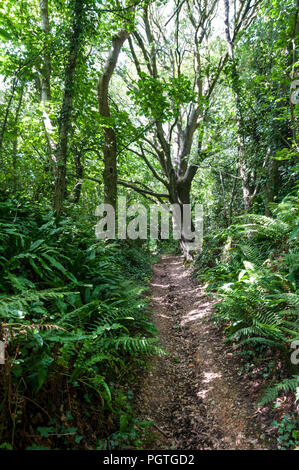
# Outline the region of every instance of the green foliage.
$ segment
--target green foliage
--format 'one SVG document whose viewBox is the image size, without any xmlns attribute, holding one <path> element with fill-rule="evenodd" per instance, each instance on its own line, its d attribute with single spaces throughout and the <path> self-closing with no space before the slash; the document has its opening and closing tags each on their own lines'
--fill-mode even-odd
<svg viewBox="0 0 299 470">
<path fill-rule="evenodd" d="M 279 435 L 277 440 L 278 442 L 278 449 L 283 450 L 290 450 L 290 448 L 298 447 L 299 443 L 299 420 L 298 416 L 294 414 L 292 415 L 286 413 L 279 424 L 276 420 L 272 422 L 272 426 L 277 429 Z"/>
<path fill-rule="evenodd" d="M 247 351 L 271 351 L 289 363 L 290 342 L 298 337 L 298 238 L 299 232 L 297 123 L 299 106 L 290 104 L 290 87 L 297 70 L 295 27 L 297 13 L 295 0 L 263 0 L 256 11 L 253 3 L 237 2 L 230 12 L 230 29 L 233 39 L 235 59 L 228 61 L 225 37 L 218 35 L 220 0 L 203 11 L 200 2 L 137 2 L 132 9 L 126 1 L 51 1 L 45 18 L 37 1 L 18 2 L 7 0 L 0 7 L 0 265 L 0 336 L 5 339 L 7 364 L 3 369 L 0 415 L 1 448 L 12 449 L 21 433 L 22 418 L 38 414 L 26 408 L 26 399 L 32 400 L 48 412 L 48 399 L 59 387 L 78 390 L 78 403 L 88 397 L 88 409 L 111 435 L 99 442 L 98 447 L 112 449 L 139 444 L 139 423 L 118 392 L 118 385 L 142 366 L 148 354 L 162 354 L 155 338 L 156 329 L 148 317 L 145 284 L 151 276 L 151 246 L 156 253 L 177 252 L 178 241 L 98 243 L 93 236 L 94 208 L 103 197 L 104 134 L 114 130 L 116 136 L 118 192 L 128 197 L 128 203 L 151 201 L 154 193 L 176 192 L 175 180 L 182 177 L 191 162 L 198 168 L 189 193 L 191 204 L 204 203 L 205 248 L 196 262 L 196 274 L 219 298 L 216 319 L 224 324 L 228 341 L 234 341 Z M 117 34 L 124 28 L 131 33 L 122 50 L 109 87 L 109 116 L 101 116 L 98 110 L 98 82 L 112 44 L 116 45 Z M 55 219 L 52 209 L 54 188 L 57 181 L 57 145 L 67 111 L 71 111 L 62 140 L 66 145 L 62 171 L 65 175 L 64 210 L 60 220 Z M 61 435 L 65 424 L 56 417 L 56 423 L 37 422 L 35 449 L 69 446 Z M 273 400 L 277 394 L 294 388 L 293 370 L 282 381 L 267 394 Z M 74 41 L 74 6 L 80 4 L 84 7 L 80 19 L 82 28 Z M 90 409 L 95 396 L 102 414 Z M 135 192 L 120 184 L 125 181 L 140 189 Z M 83 446 L 70 438 L 73 448 Z M 80 45 L 79 53 L 75 55 L 73 45 Z M 70 89 L 72 97 L 64 100 Z"/>
<path fill-rule="evenodd" d="M 157 119 L 161 122 L 165 122 L 174 118 L 178 118 L 179 114 L 180 105 L 184 103 L 195 102 L 196 95 L 192 88 L 191 82 L 189 78 L 182 74 L 177 77 L 170 78 L 168 82 L 165 80 L 161 80 L 154 78 L 142 72 L 141 78 L 136 82 L 137 88 L 128 91 L 128 95 L 132 96 L 135 102 L 140 108 L 141 115 Z"/>
<path fill-rule="evenodd" d="M 78 444 L 85 438 L 79 434 L 77 428 L 72 426 L 71 422 L 73 418 L 72 414 L 68 411 L 63 422 L 60 422 L 55 418 L 50 419 L 48 426 L 38 426 L 36 430 L 39 441 L 45 441 L 50 444 L 53 440 L 57 445 L 56 449 L 64 447 L 68 448 L 73 450 L 78 448 Z M 26 450 L 50 450 L 50 447 L 38 444 L 29 445 Z"/>
<path fill-rule="evenodd" d="M 146 430 L 153 424 L 151 421 L 140 421 L 137 417 L 132 405 L 133 393 L 129 391 L 126 397 L 123 393 L 119 393 L 117 397 L 118 405 L 118 417 L 119 429 L 113 433 L 104 440 L 99 441 L 97 444 L 97 450 L 137 449 L 141 449 L 142 441 L 145 437 Z"/>
<path fill-rule="evenodd" d="M 281 391 L 288 392 L 297 392 L 299 385 L 299 376 L 294 376 L 291 378 L 287 378 L 282 381 L 275 386 L 267 390 L 267 392 L 263 398 L 260 403 L 260 405 L 263 405 L 270 402 L 275 400 Z M 296 396 L 296 401 L 298 398 L 298 396 Z"/>
<path fill-rule="evenodd" d="M 217 305 L 216 319 L 224 323 L 228 341 L 236 342 L 247 348 L 256 348 L 267 347 L 280 352 L 289 369 L 291 369 L 290 359 L 291 353 L 290 343 L 299 338 L 299 290 L 298 240 L 293 235 L 298 223 L 298 204 L 296 198 L 288 197 L 274 208 L 274 218 L 253 214 L 245 215 L 246 223 L 233 225 L 225 231 L 213 237 L 209 242 L 215 250 L 198 259 L 197 265 L 203 269 L 196 268 L 199 276 L 209 283 L 209 289 L 216 290 L 221 301 Z M 261 403 L 266 403 L 275 399 L 281 391 L 294 392 L 298 386 L 298 374 L 291 378 L 287 378 L 268 390 Z M 220 243 L 228 236 L 228 241 L 221 252 Z M 214 258 L 217 250 L 218 256 Z"/>
<path fill-rule="evenodd" d="M 35 395 L 42 391 L 51 380 L 56 380 L 60 376 L 67 377 L 70 384 L 78 383 L 100 398 L 100 402 L 112 410 L 114 398 L 111 383 L 128 374 L 128 363 L 141 364 L 141 359 L 152 354 L 164 354 L 153 336 L 157 332 L 147 316 L 147 304 L 140 281 L 148 278 L 150 271 L 150 260 L 145 251 L 141 254 L 140 247 L 105 244 L 94 240 L 92 245 L 90 234 L 78 227 L 69 219 L 55 221 L 53 214 L 37 208 L 32 209 L 24 204 L 17 204 L 13 200 L 0 204 L 1 244 L 1 256 L 0 261 L 1 283 L 0 308 L 1 331 L 6 343 L 6 360 L 10 367 L 11 380 L 18 385 L 18 394 L 25 388 Z M 5 406 L 6 395 L 2 396 L 2 406 Z"/>
</svg>

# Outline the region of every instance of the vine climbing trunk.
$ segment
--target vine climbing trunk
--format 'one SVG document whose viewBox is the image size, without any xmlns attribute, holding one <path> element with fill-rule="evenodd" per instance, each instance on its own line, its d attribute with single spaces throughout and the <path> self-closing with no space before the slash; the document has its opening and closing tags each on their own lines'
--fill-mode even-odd
<svg viewBox="0 0 299 470">
<path fill-rule="evenodd" d="M 79 52 L 82 38 L 83 26 L 83 20 L 85 0 L 75 0 L 74 9 L 73 31 L 72 32 L 70 42 L 70 50 L 65 72 L 65 76 L 63 100 L 60 115 L 58 134 L 58 143 L 55 154 L 55 172 L 54 195 L 53 206 L 58 217 L 61 213 L 66 190 L 66 170 L 68 142 L 71 118 L 72 106 L 74 91 L 74 79 Z"/>
<path fill-rule="evenodd" d="M 8 102 L 6 108 L 2 124 L 0 131 L 0 159 L 1 157 L 4 137 L 8 121 L 8 119 L 12 104 L 17 87 L 18 82 L 18 78 L 15 76 L 12 83 L 12 87 Z M 0 164 L 2 163 L 0 160 Z"/>
<path fill-rule="evenodd" d="M 240 80 L 235 60 L 234 47 L 230 32 L 229 15 L 229 0 L 224 0 L 224 5 L 225 17 L 224 21 L 225 25 L 225 32 L 229 59 L 231 66 L 231 70 L 232 88 L 234 95 L 236 110 L 236 121 L 238 133 L 238 145 L 239 165 L 239 169 L 242 185 L 243 199 L 245 211 L 248 212 L 251 204 L 251 200 L 250 189 L 248 184 L 247 171 L 245 163 L 245 155 L 243 131 L 243 124 L 242 111 L 240 101 Z"/>
<path fill-rule="evenodd" d="M 18 139 L 18 125 L 19 117 L 22 105 L 23 98 L 24 92 L 24 84 L 22 84 L 21 87 L 17 106 L 14 119 L 14 128 L 16 136 L 13 142 L 12 164 L 13 168 L 13 192 L 15 193 L 17 189 L 17 184 L 18 178 L 17 167 Z"/>
<path fill-rule="evenodd" d="M 104 156 L 104 170 L 103 174 L 104 186 L 104 202 L 111 205 L 114 208 L 116 208 L 117 192 L 117 144 L 116 133 L 113 125 L 111 122 L 111 115 L 109 103 L 109 87 L 112 76 L 116 66 L 121 49 L 124 43 L 129 36 L 129 32 L 123 28 L 112 40 L 112 46 L 104 67 L 102 74 L 99 79 L 97 87 L 98 97 L 98 106 L 99 112 L 103 120 L 104 146 L 103 150 Z"/>
<path fill-rule="evenodd" d="M 55 152 L 56 148 L 54 136 L 56 129 L 55 125 L 50 117 L 51 113 L 50 111 L 51 95 L 51 73 L 52 67 L 51 62 L 50 41 L 51 33 L 49 17 L 48 0 L 40 0 L 40 12 L 41 26 L 44 36 L 44 46 L 42 54 L 42 66 L 37 67 L 38 73 L 37 80 L 43 112 L 43 122 L 48 149 L 49 162 L 47 162 L 46 168 L 48 169 L 49 163 L 55 178 Z"/>
<path fill-rule="evenodd" d="M 234 43 L 230 31 L 230 19 L 229 0 L 224 0 L 224 14 L 225 32 L 229 59 L 231 67 L 231 71 L 232 89 L 234 96 L 236 111 L 236 120 L 238 136 L 239 174 L 241 178 L 243 197 L 244 208 L 246 213 L 248 212 L 256 195 L 259 188 L 260 182 L 252 181 L 252 179 L 246 163 L 245 142 L 244 127 L 245 129 L 243 114 L 240 97 L 241 97 L 241 90 L 240 77 L 235 58 L 235 50 Z M 253 7 L 250 6 L 250 2 L 248 2 L 244 8 L 243 16 L 247 14 Z M 265 158 L 264 165 L 266 162 Z"/>
<path fill-rule="evenodd" d="M 43 61 L 41 69 L 41 98 L 42 102 L 51 101 L 51 86 L 50 82 L 51 78 L 51 56 L 49 48 L 49 42 L 50 28 L 48 6 L 48 0 L 40 0 L 40 6 L 41 26 L 45 37 L 45 41 L 43 55 Z"/>
</svg>

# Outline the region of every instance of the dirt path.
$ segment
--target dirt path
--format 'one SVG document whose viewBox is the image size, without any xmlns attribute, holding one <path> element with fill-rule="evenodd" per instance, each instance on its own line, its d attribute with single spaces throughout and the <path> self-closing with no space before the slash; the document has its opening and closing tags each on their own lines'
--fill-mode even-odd
<svg viewBox="0 0 299 470">
<path fill-rule="evenodd" d="M 153 449 L 267 449 L 254 418 L 254 407 L 237 379 L 235 360 L 229 349 L 223 345 L 217 329 L 211 321 L 210 316 L 213 306 L 204 294 L 202 288 L 196 284 L 183 264 L 183 258 L 163 255 L 159 263 L 154 266 L 154 274 L 151 285 L 153 320 L 158 329 L 162 346 L 169 354 L 154 361 L 141 379 L 141 386 L 137 398 L 137 407 L 140 417 L 155 421 L 155 442 L 147 444 Z"/>
</svg>

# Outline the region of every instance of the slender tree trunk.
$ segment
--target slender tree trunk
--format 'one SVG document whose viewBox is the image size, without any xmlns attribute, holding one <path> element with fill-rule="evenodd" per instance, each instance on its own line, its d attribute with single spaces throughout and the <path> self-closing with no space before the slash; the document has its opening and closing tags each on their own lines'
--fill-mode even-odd
<svg viewBox="0 0 299 470">
<path fill-rule="evenodd" d="M 252 201 L 251 196 L 251 191 L 250 191 L 248 178 L 247 171 L 243 158 L 240 158 L 239 169 L 242 185 L 243 201 L 246 214 L 249 210 L 251 206 Z M 240 156 L 240 146 L 239 148 L 239 158 Z"/>
<path fill-rule="evenodd" d="M 58 135 L 58 143 L 55 155 L 56 161 L 53 206 L 58 217 L 61 213 L 66 190 L 66 170 L 68 143 L 68 139 L 71 121 L 72 104 L 74 92 L 74 78 L 80 46 L 83 26 L 83 16 L 85 0 L 75 0 L 74 9 L 73 31 L 70 43 L 70 49 L 68 61 L 66 66 L 63 101 L 60 116 Z"/>
<path fill-rule="evenodd" d="M 78 153 L 74 156 L 75 167 L 76 171 L 76 181 L 74 189 L 74 197 L 73 201 L 74 203 L 78 203 L 80 199 L 82 186 L 83 172 L 83 166 L 81 160 L 81 155 L 82 154 Z"/>
<path fill-rule="evenodd" d="M 222 173 L 220 169 L 218 171 L 219 175 L 221 190 L 222 188 L 223 202 L 223 215 L 226 227 L 227 225 L 228 227 L 229 223 L 227 211 L 226 200 L 226 195 L 224 186 Z"/>
<path fill-rule="evenodd" d="M 276 159 L 271 159 L 269 164 L 268 171 L 268 176 L 266 185 L 265 196 L 265 212 L 266 216 L 271 216 L 271 212 L 272 212 L 269 206 L 269 203 L 273 202 L 278 189 L 279 173 L 278 174 L 279 163 Z"/>
<path fill-rule="evenodd" d="M 4 136 L 6 129 L 7 124 L 10 111 L 13 100 L 15 94 L 18 81 L 18 80 L 15 76 L 13 80 L 10 96 L 6 107 L 6 108 L 1 128 L 0 133 L 0 158 L 1 158 L 3 143 Z"/>
<path fill-rule="evenodd" d="M 51 87 L 50 83 L 51 77 L 51 54 L 49 48 L 48 40 L 50 31 L 49 19 L 48 6 L 48 0 L 40 0 L 41 27 L 45 36 L 45 48 L 43 54 L 43 63 L 41 71 L 41 102 L 51 101 Z"/>
<path fill-rule="evenodd" d="M 292 34 L 292 71 L 291 76 L 292 80 L 295 80 L 297 75 L 298 69 L 297 60 L 296 43 L 298 36 L 298 29 L 299 7 L 299 0 L 295 0 L 296 10 L 294 20 L 294 26 Z M 291 123 L 293 139 L 296 150 L 299 151 L 298 136 L 298 126 L 296 122 L 295 111 L 295 106 L 291 101 L 290 105 Z"/>
<path fill-rule="evenodd" d="M 104 155 L 104 170 L 103 174 L 104 186 L 104 202 L 111 205 L 114 209 L 116 208 L 117 194 L 117 143 L 115 130 L 110 120 L 111 116 L 108 98 L 109 98 L 109 87 L 112 76 L 116 66 L 121 49 L 124 43 L 129 36 L 129 32 L 126 30 L 121 30 L 113 39 L 111 49 L 105 64 L 103 72 L 98 81 L 97 89 L 98 95 L 98 106 L 100 115 L 105 119 L 103 130 L 104 136 L 104 147 L 103 151 Z"/>
<path fill-rule="evenodd" d="M 232 222 L 233 209 L 233 205 L 235 197 L 237 184 L 238 170 L 238 168 L 237 167 L 235 174 L 235 176 L 232 188 L 229 204 L 229 208 L 228 212 L 229 216 L 228 221 L 228 226 L 230 226 Z"/>
<path fill-rule="evenodd" d="M 13 142 L 13 153 L 12 157 L 13 175 L 13 191 L 15 194 L 17 187 L 17 182 L 18 178 L 17 169 L 17 162 L 18 140 L 18 136 L 17 127 L 23 98 L 24 86 L 22 85 L 16 110 L 14 121 L 14 129 L 16 133 L 16 136 Z"/>
<path fill-rule="evenodd" d="M 44 47 L 42 59 L 43 59 L 42 67 L 38 69 L 39 73 L 37 78 L 39 86 L 41 103 L 43 104 L 43 121 L 48 148 L 49 158 L 51 165 L 53 174 L 55 179 L 55 164 L 56 160 L 55 153 L 56 148 L 53 136 L 57 131 L 49 115 L 49 111 L 51 100 L 51 53 L 49 48 L 50 30 L 48 4 L 48 0 L 40 0 L 40 9 L 41 27 L 45 37 L 44 42 Z"/>
<path fill-rule="evenodd" d="M 240 175 L 242 183 L 243 199 L 245 212 L 248 212 L 251 206 L 253 198 L 251 194 L 247 172 L 245 154 L 245 150 L 243 130 L 244 129 L 242 112 L 240 100 L 240 79 L 235 60 L 234 47 L 230 32 L 229 17 L 229 0 L 224 0 L 225 20 L 225 31 L 228 53 L 229 59 L 231 63 L 231 68 L 232 88 L 234 95 L 236 110 L 236 120 L 238 136 L 238 144 L 239 166 Z"/>
</svg>

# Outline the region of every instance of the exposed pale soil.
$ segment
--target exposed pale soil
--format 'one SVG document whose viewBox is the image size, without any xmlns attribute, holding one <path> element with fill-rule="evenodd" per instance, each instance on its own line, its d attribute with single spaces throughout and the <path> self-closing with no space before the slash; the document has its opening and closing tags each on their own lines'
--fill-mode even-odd
<svg viewBox="0 0 299 470">
<path fill-rule="evenodd" d="M 228 346 L 223 344 L 223 338 L 211 319 L 213 303 L 204 293 L 204 289 L 196 284 L 189 270 L 184 266 L 182 257 L 163 255 L 160 260 L 154 267 L 154 275 L 151 283 L 152 309 L 152 319 L 157 327 L 161 345 L 169 354 L 154 360 L 142 375 L 140 387 L 137 397 L 137 408 L 139 417 L 155 421 L 155 441 L 144 445 L 152 449 L 265 449 L 269 448 L 259 422 L 256 418 L 256 407 L 238 375 L 236 359 Z"/>
</svg>

